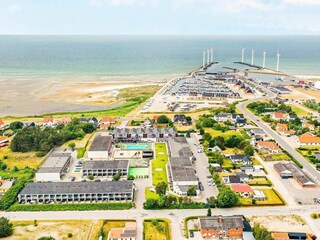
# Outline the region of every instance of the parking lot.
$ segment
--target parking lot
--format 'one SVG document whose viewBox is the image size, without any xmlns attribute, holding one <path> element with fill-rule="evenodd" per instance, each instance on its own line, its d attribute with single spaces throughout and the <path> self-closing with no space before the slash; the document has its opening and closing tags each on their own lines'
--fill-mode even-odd
<svg viewBox="0 0 320 240">
<path fill-rule="evenodd" d="M 217 196 L 218 194 L 218 189 L 212 184 L 208 183 L 208 179 L 210 178 L 206 177 L 211 175 L 208 168 L 208 159 L 206 155 L 202 152 L 197 152 L 199 151 L 199 147 L 200 145 L 198 137 L 199 137 L 196 133 L 192 133 L 190 138 L 187 138 L 190 148 L 194 155 L 196 159 L 194 163 L 194 168 L 199 179 L 203 186 L 203 191 L 201 191 L 201 197 L 200 201 L 204 201 L 208 198 L 212 196 Z"/>
</svg>

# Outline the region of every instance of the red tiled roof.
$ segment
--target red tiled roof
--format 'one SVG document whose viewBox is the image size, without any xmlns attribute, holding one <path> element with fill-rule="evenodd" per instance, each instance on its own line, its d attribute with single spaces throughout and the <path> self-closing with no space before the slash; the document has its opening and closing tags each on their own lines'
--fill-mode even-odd
<svg viewBox="0 0 320 240">
<path fill-rule="evenodd" d="M 231 188 L 234 192 L 239 193 L 245 193 L 249 192 L 252 193 L 253 191 L 249 185 L 247 184 L 231 184 Z"/>
<path fill-rule="evenodd" d="M 45 123 L 54 122 L 54 118 L 44 118 L 43 121 Z"/>
<path fill-rule="evenodd" d="M 300 144 L 301 143 L 320 143 L 320 137 L 315 136 L 312 134 L 308 132 L 303 134 L 299 137 Z"/>
<path fill-rule="evenodd" d="M 99 128 L 100 126 L 100 129 L 109 129 L 107 128 L 111 125 L 107 124 L 100 124 Z"/>
<path fill-rule="evenodd" d="M 115 118 L 109 117 L 105 117 L 101 119 L 101 122 L 108 123 L 110 123 L 115 122 Z"/>
<path fill-rule="evenodd" d="M 4 125 L 5 123 L 4 124 L 3 120 L 0 119 L 0 125 Z"/>
<path fill-rule="evenodd" d="M 283 119 L 284 118 L 286 114 L 282 112 L 274 112 L 274 118 L 281 119 Z"/>
<path fill-rule="evenodd" d="M 158 120 L 159 116 L 160 115 L 154 115 L 153 118 L 154 120 Z"/>
<path fill-rule="evenodd" d="M 279 151 L 280 149 L 276 143 L 274 142 L 263 141 L 261 142 L 256 143 L 261 147 L 265 148 L 269 148 L 270 150 Z"/>
</svg>

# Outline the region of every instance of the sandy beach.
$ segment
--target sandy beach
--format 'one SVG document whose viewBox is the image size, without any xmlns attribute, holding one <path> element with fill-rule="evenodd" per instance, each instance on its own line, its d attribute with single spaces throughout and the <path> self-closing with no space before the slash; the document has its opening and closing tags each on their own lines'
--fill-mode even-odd
<svg viewBox="0 0 320 240">
<path fill-rule="evenodd" d="M 1 93 L 0 100 L 0 116 L 27 116 L 53 112 L 76 111 L 84 111 L 105 109 L 115 107 L 123 103 L 123 101 L 117 97 L 120 89 L 140 86 L 161 84 L 173 76 L 119 76 L 82 76 L 78 77 L 72 76 L 35 76 L 31 77 L 19 76 L 0 77 L 0 89 Z"/>
</svg>

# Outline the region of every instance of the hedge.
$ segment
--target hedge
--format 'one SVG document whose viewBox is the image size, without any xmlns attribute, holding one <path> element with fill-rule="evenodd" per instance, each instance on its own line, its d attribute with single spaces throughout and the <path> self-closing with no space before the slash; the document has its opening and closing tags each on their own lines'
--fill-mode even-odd
<svg viewBox="0 0 320 240">
<path fill-rule="evenodd" d="M 281 150 L 288 155 L 291 159 L 299 168 L 303 168 L 302 164 L 298 161 L 287 151 L 283 149 Z"/>
<path fill-rule="evenodd" d="M 189 232 L 187 224 L 188 221 L 191 220 L 197 219 L 201 216 L 188 216 L 190 217 L 186 217 L 184 220 L 184 228 L 185 232 L 184 236 L 187 238 L 189 238 Z"/>
<path fill-rule="evenodd" d="M 13 186 L 4 194 L 0 201 L 0 208 L 1 210 L 5 210 L 9 209 L 11 205 L 15 203 L 16 201 L 17 196 L 19 193 L 24 187 L 29 180 L 29 178 L 27 177 L 24 177 L 17 179 Z"/>
<path fill-rule="evenodd" d="M 19 204 L 17 203 L 11 206 L 8 210 L 9 211 L 83 211 L 104 210 L 126 210 L 132 208 L 133 204 L 132 202 L 125 202 L 121 203 L 89 203 L 69 204 L 65 203 L 57 204 Z"/>
</svg>

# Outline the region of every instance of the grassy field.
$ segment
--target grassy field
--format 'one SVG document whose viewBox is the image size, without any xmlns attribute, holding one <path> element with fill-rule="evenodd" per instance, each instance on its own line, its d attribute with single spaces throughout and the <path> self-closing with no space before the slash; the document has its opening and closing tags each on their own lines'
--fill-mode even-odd
<svg viewBox="0 0 320 240">
<path fill-rule="evenodd" d="M 268 185 L 272 183 L 266 178 L 262 177 L 258 177 L 258 178 L 249 179 L 248 184 L 251 185 Z"/>
<path fill-rule="evenodd" d="M 144 240 L 169 240 L 171 239 L 170 220 L 166 219 L 148 219 L 143 222 L 144 230 Z M 151 222 L 153 220 L 158 220 L 155 223 Z M 161 229 L 160 231 L 158 230 Z"/>
<path fill-rule="evenodd" d="M 267 199 L 264 201 L 256 201 L 256 204 L 254 204 L 258 206 L 261 205 L 284 205 L 284 203 L 282 200 L 273 189 L 255 189 L 257 190 L 261 190 L 265 195 Z M 249 206 L 253 205 L 252 203 L 252 199 L 250 198 L 240 198 L 239 200 L 241 205 L 245 206 Z"/>
<path fill-rule="evenodd" d="M 155 158 L 152 162 L 152 184 L 156 186 L 159 183 L 163 181 L 164 182 L 168 183 L 166 171 L 166 165 L 168 161 L 168 155 L 165 143 L 156 143 L 155 146 L 156 154 Z"/>
<path fill-rule="evenodd" d="M 303 109 L 297 106 L 292 104 L 288 104 L 288 106 L 290 106 L 295 113 L 300 117 L 303 117 L 310 116 L 312 115 Z"/>
<path fill-rule="evenodd" d="M 103 225 L 103 231 L 105 235 L 105 238 L 106 240 L 109 233 L 112 228 L 121 228 L 125 227 L 125 221 L 105 221 Z M 98 239 L 97 237 L 96 239 Z"/>
<path fill-rule="evenodd" d="M 148 199 L 152 198 L 153 199 L 159 200 L 160 198 L 160 196 L 156 193 L 152 191 L 147 187 L 145 190 L 145 198 Z"/>
<path fill-rule="evenodd" d="M 51 236 L 56 239 L 63 240 L 71 239 L 69 240 L 77 240 L 98 239 L 96 238 L 91 238 L 91 230 L 93 225 L 97 224 L 97 221 L 83 220 L 69 220 L 65 221 L 61 220 L 57 221 L 40 221 L 33 222 L 35 221 L 12 221 L 14 227 L 14 231 L 12 236 L 5 238 L 1 238 L 4 240 L 34 240 L 44 236 Z M 68 237 L 68 233 L 70 237 Z"/>
<path fill-rule="evenodd" d="M 36 157 L 36 153 L 34 152 L 29 152 L 25 153 L 19 152 L 12 152 L 8 145 L 7 147 L 0 148 L 0 160 L 4 160 L 2 161 L 7 164 L 9 170 L 13 169 L 14 167 L 15 166 L 21 169 L 27 166 L 34 169 L 37 169 L 40 164 L 44 158 L 45 157 Z"/>
</svg>

